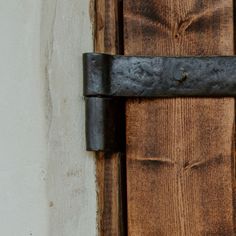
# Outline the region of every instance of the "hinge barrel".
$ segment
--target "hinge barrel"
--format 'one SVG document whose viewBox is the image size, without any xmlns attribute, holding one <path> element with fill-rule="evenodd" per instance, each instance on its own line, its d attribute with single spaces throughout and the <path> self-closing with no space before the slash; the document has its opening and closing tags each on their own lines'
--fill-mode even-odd
<svg viewBox="0 0 236 236">
<path fill-rule="evenodd" d="M 106 151 L 115 152 L 121 151 L 124 147 L 124 143 L 125 137 L 121 136 L 125 134 L 123 121 L 126 120 L 122 117 L 124 114 L 124 104 L 122 100 L 111 98 L 87 97 L 89 98 L 85 98 L 86 104 L 86 145 L 88 151 Z"/>
<path fill-rule="evenodd" d="M 84 87 L 84 96 L 96 96 L 94 97 L 102 96 L 106 96 L 106 94 L 109 94 L 110 90 L 110 78 L 109 74 L 110 64 L 110 59 L 111 59 L 110 55 L 103 54 L 89 53 L 85 53 L 83 55 Z"/>
</svg>

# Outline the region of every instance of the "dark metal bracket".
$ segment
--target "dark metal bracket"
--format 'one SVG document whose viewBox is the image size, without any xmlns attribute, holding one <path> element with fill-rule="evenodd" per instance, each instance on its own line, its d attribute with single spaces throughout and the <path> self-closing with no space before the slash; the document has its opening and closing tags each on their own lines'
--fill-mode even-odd
<svg viewBox="0 0 236 236">
<path fill-rule="evenodd" d="M 236 57 L 143 57 L 121 56 L 115 56 L 104 54 L 87 53 L 83 55 L 84 67 L 84 94 L 86 101 L 86 134 L 87 150 L 98 151 L 110 151 L 114 152 L 123 150 L 125 137 L 121 137 L 125 133 L 124 129 L 125 113 L 124 109 L 125 105 L 125 98 L 132 98 L 185 97 L 236 97 Z"/>
</svg>

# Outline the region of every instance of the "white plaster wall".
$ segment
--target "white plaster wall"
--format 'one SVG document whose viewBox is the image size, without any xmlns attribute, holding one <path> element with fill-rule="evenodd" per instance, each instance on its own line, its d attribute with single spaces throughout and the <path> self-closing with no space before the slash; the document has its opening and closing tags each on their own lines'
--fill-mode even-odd
<svg viewBox="0 0 236 236">
<path fill-rule="evenodd" d="M 89 15 L 89 0 L 0 0 L 0 141 L 0 235 L 7 236 L 61 236 L 96 235 L 96 202 L 95 179 L 95 162 L 92 154 L 85 152 L 84 129 L 84 102 L 82 96 L 82 76 L 81 57 L 82 51 L 92 51 L 92 33 Z"/>
</svg>

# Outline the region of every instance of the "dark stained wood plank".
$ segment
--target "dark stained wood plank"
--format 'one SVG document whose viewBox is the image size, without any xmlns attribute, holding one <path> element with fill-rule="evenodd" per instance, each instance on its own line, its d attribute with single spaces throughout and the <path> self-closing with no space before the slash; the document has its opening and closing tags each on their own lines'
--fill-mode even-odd
<svg viewBox="0 0 236 236">
<path fill-rule="evenodd" d="M 120 5 L 119 0 L 95 0 L 95 17 L 96 21 L 95 26 L 95 35 L 94 39 L 95 45 L 95 51 L 100 53 L 117 54 L 121 53 L 121 49 L 123 46 L 121 41 L 120 43 L 120 35 L 119 37 L 120 32 L 119 15 L 119 11 Z"/>
<path fill-rule="evenodd" d="M 128 229 L 129 235 L 165 235 L 169 236 L 212 235 L 226 236 L 234 235 L 233 208 L 233 192 L 232 187 L 234 179 L 232 172 L 234 165 L 233 159 L 234 155 L 234 102 L 234 98 L 209 99 L 205 98 L 180 98 L 176 99 L 131 100 L 126 104 L 127 128 L 127 173 Z M 175 56 L 190 55 L 230 55 L 234 54 L 233 33 L 233 2 L 229 0 L 135 0 L 124 0 L 124 42 L 126 55 L 171 55 Z"/>
<path fill-rule="evenodd" d="M 99 236 L 113 236 L 123 235 L 123 231 L 124 223 L 123 225 L 122 194 L 121 172 L 122 166 L 122 156 L 120 153 L 114 154 L 106 154 L 101 152 L 97 154 L 96 170 L 97 182 L 97 189 L 98 211 L 97 215 L 98 219 Z M 95 0 L 95 20 L 94 27 L 95 25 L 94 37 L 95 51 L 101 53 L 118 54 L 120 51 L 119 35 L 118 14 L 119 5 L 118 0 Z"/>
<path fill-rule="evenodd" d="M 138 1 L 124 0 L 125 7 L 124 11 L 125 19 L 124 33 L 125 43 L 125 54 L 146 55 L 151 55 L 155 54 L 162 55 L 174 55 L 178 56 L 189 55 L 232 55 L 234 50 L 233 35 L 233 0 L 210 0 L 206 1 L 200 0 L 156 0 Z"/>
<path fill-rule="evenodd" d="M 121 185 L 122 187 L 121 180 L 121 155 L 117 153 L 118 154 L 109 154 L 105 155 L 105 154 L 101 152 L 97 154 L 96 172 L 97 174 L 97 186 L 98 208 L 98 217 L 99 235 L 103 236 L 110 235 L 122 235 L 123 230 L 122 225 L 122 210 Z"/>
</svg>

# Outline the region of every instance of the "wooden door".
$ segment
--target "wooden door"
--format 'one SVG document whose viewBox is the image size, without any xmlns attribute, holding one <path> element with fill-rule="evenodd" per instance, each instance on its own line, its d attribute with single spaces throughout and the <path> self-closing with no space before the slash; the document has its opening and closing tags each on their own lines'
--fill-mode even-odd
<svg viewBox="0 0 236 236">
<path fill-rule="evenodd" d="M 116 225 L 121 222 L 120 215 L 127 224 L 127 231 L 118 230 L 113 227 L 108 229 L 103 220 L 103 235 L 118 235 L 122 234 L 135 235 L 181 236 L 210 235 L 229 236 L 234 235 L 235 215 L 234 207 L 235 203 L 235 162 L 234 158 L 235 148 L 234 136 L 235 110 L 234 98 L 176 98 L 174 99 L 129 99 L 126 104 L 126 171 L 125 180 L 127 188 L 123 199 L 126 203 L 127 207 L 122 208 L 117 197 L 112 199 L 106 209 L 112 210 L 116 205 L 116 211 L 110 214 L 109 219 L 113 219 L 110 225 Z M 158 55 L 167 56 L 234 55 L 233 0 L 123 0 L 122 4 L 118 1 L 104 1 L 106 8 L 102 10 L 97 8 L 96 15 L 97 23 L 103 26 L 97 29 L 97 46 L 101 44 L 110 50 L 112 42 L 124 49 L 115 51 L 127 55 Z M 110 165 L 120 173 L 120 164 L 115 164 L 114 157 L 108 157 L 104 162 L 110 161 Z M 114 174 L 106 178 L 108 190 L 114 187 Z M 116 187 L 118 193 L 125 187 Z M 121 186 L 116 176 L 116 186 Z M 117 27 L 109 27 L 112 23 Z M 103 197 L 103 207 L 106 201 Z"/>
</svg>

